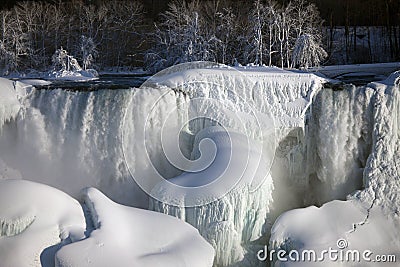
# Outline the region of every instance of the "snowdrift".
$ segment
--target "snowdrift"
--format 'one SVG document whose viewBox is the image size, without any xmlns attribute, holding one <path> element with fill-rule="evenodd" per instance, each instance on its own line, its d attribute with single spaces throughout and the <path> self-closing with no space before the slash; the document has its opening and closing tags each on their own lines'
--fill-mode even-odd
<svg viewBox="0 0 400 267">
<path fill-rule="evenodd" d="M 132 266 L 187 266 L 202 267 L 212 266 L 214 255 L 214 250 L 199 234 L 197 230 L 180 220 L 173 217 L 150 211 L 123 206 L 113 202 L 96 189 L 90 188 L 84 191 L 84 203 L 88 208 L 95 228 L 87 239 L 64 246 L 56 253 L 56 266 L 60 267 L 85 266 L 94 266 L 98 267 L 117 266 L 125 267 Z"/>
<path fill-rule="evenodd" d="M 84 232 L 86 227 L 84 215 L 78 202 L 66 194 L 58 190 L 45 185 L 39 184 L 24 180 L 0 180 L 0 266 L 11 266 L 15 267 L 36 266 L 54 266 L 54 255 L 58 248 L 63 245 L 84 238 Z"/>
</svg>

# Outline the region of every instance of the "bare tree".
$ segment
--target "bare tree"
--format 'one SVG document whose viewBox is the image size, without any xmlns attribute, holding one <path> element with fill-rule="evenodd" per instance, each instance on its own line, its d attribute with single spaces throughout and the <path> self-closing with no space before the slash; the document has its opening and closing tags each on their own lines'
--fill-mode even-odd
<svg viewBox="0 0 400 267">
<path fill-rule="evenodd" d="M 327 57 L 326 51 L 322 48 L 321 43 L 317 38 L 317 37 L 310 34 L 303 34 L 297 39 L 292 56 L 292 61 L 295 66 L 302 68 L 307 68 L 315 66 L 319 66 L 320 62 Z"/>
</svg>

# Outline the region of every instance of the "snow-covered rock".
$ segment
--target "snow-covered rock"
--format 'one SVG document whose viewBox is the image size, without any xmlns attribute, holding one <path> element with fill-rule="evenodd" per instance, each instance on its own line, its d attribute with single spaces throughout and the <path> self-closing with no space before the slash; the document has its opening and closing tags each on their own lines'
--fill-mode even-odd
<svg viewBox="0 0 400 267">
<path fill-rule="evenodd" d="M 56 253 L 56 267 L 88 266 L 102 267 L 115 266 L 125 267 L 132 266 L 186 266 L 203 267 L 212 266 L 214 255 L 214 250 L 199 234 L 196 229 L 174 217 L 150 211 L 120 205 L 110 200 L 95 188 L 90 188 L 84 191 L 84 203 L 88 208 L 95 228 L 87 239 L 64 246 Z"/>
<path fill-rule="evenodd" d="M 27 266 L 54 266 L 54 254 L 61 245 L 79 240 L 84 237 L 84 233 L 86 226 L 83 212 L 78 202 L 66 194 L 58 190 L 48 186 L 24 180 L 0 180 L 0 266 L 26 267 Z"/>
</svg>

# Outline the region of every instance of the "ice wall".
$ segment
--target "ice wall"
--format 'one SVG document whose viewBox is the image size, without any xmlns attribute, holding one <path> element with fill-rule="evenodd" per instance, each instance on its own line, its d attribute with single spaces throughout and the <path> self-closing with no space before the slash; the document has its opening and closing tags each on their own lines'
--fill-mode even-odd
<svg viewBox="0 0 400 267">
<path fill-rule="evenodd" d="M 3 125 L 8 121 L 15 118 L 20 108 L 20 104 L 17 97 L 17 94 L 14 88 L 14 82 L 11 81 L 3 78 L 0 78 L 0 132 L 1 130 Z"/>
<path fill-rule="evenodd" d="M 398 167 L 399 161 L 399 115 L 400 110 L 399 79 L 399 73 L 394 73 L 387 80 L 369 84 L 362 88 L 349 88 L 336 94 L 348 94 L 354 95 L 358 101 L 353 101 L 350 107 L 357 112 L 352 114 L 353 120 L 342 119 L 340 123 L 334 123 L 336 119 L 329 119 L 337 128 L 333 135 L 338 141 L 330 140 L 324 144 L 320 143 L 316 157 L 320 163 L 319 168 L 330 172 L 331 179 L 328 184 L 330 189 L 334 189 L 338 185 L 338 193 L 340 189 L 340 183 L 346 180 L 352 181 L 354 176 L 358 180 L 362 179 L 360 189 L 350 194 L 347 201 L 341 202 L 337 201 L 329 202 L 320 208 L 312 207 L 284 213 L 274 224 L 270 241 L 270 249 L 296 249 L 300 251 L 313 249 L 318 252 L 331 247 L 337 249 L 337 240 L 344 239 L 347 246 L 342 250 L 372 251 L 371 260 L 377 255 L 394 255 L 398 259 L 400 229 L 399 210 L 399 179 L 400 175 Z M 332 262 L 328 260 L 313 265 L 318 266 L 343 266 L 341 261 Z M 343 263 L 347 266 L 359 266 L 360 262 L 351 261 Z M 369 262 L 361 259 L 361 265 L 370 266 L 375 266 L 373 261 Z M 297 266 L 295 262 L 286 262 L 285 266 Z M 340 118 L 344 115 L 339 109 L 336 117 Z M 357 166 L 362 171 L 362 175 L 356 174 Z M 320 125 L 317 132 L 321 133 L 324 128 Z M 326 177 L 323 171 L 318 177 Z M 324 100 L 329 99 L 326 95 L 322 95 Z M 396 266 L 396 264 L 387 263 L 388 266 Z M 335 94 L 328 91 L 322 94 Z M 359 123 L 351 123 L 359 119 Z M 325 149 L 331 153 L 323 153 Z M 345 188 L 346 192 L 352 188 Z M 337 153 L 340 157 L 335 159 Z"/>
<path fill-rule="evenodd" d="M 337 91 L 327 88 L 323 90 L 317 95 L 309 112 L 308 124 L 305 135 L 306 179 L 311 185 L 313 192 L 310 192 L 314 199 L 315 203 L 321 204 L 334 199 L 344 199 L 345 196 L 362 187 L 362 176 L 369 156 L 371 152 L 372 142 L 372 115 L 374 90 L 367 87 L 357 87 L 349 85 L 342 89 Z"/>
</svg>

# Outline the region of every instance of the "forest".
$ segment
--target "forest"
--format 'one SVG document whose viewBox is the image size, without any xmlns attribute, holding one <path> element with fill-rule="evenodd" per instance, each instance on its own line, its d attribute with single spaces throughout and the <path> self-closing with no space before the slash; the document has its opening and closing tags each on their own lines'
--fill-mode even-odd
<svg viewBox="0 0 400 267">
<path fill-rule="evenodd" d="M 267 0 L 244 1 L 212 0 L 133 1 L 123 0 L 101 1 L 6 1 L 2 2 L 0 13 L 0 69 L 3 74 L 14 72 L 42 71 L 54 67 L 56 53 L 63 51 L 75 57 L 84 69 L 93 68 L 98 70 L 143 67 L 149 71 L 153 72 L 178 63 L 202 60 L 212 61 L 230 65 L 265 65 L 286 68 L 306 68 L 320 65 L 398 61 L 400 57 L 400 3 L 392 0 L 342 0 L 338 1 L 322 0 L 293 0 L 289 1 Z"/>
</svg>

